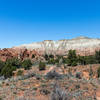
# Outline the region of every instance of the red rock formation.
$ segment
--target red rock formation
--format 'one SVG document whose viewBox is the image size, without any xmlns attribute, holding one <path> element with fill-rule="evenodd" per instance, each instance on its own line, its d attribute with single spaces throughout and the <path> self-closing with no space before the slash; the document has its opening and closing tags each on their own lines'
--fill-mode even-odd
<svg viewBox="0 0 100 100">
<path fill-rule="evenodd" d="M 40 42 L 29 44 L 22 45 L 20 46 L 7 49 L 4 49 L 0 50 L 0 59 L 4 61 L 13 57 L 17 57 L 23 60 L 23 59 L 27 59 L 28 58 L 36 60 L 39 59 L 43 59 L 42 55 L 47 54 L 62 55 L 66 55 L 70 49 L 75 50 L 76 50 L 77 55 L 85 56 L 89 55 L 93 55 L 95 52 L 96 51 L 100 50 L 100 39 L 93 39 L 85 37 L 80 37 L 73 39 L 69 40 L 65 40 L 53 41 L 46 41 Z"/>
<path fill-rule="evenodd" d="M 0 51 L 0 60 L 5 61 L 8 59 L 10 59 L 14 57 L 16 57 L 23 60 L 28 58 L 33 59 L 34 59 L 40 56 L 35 50 L 29 51 L 31 50 L 23 49 L 18 49 L 10 48 L 6 48 L 1 50 Z"/>
<path fill-rule="evenodd" d="M 0 60 L 5 61 L 8 59 L 10 59 L 14 57 L 16 57 L 22 60 L 29 58 L 30 59 L 34 60 L 43 59 L 42 55 L 45 54 L 42 50 L 41 52 L 37 50 L 31 50 L 24 48 L 6 48 L 1 50 L 0 51 Z M 84 56 L 87 55 L 93 55 L 94 54 L 96 50 L 100 50 L 100 48 L 95 48 L 90 50 L 89 48 L 84 50 L 83 51 L 78 49 L 76 49 L 77 56 L 78 55 Z M 60 55 L 63 55 L 63 52 L 59 52 Z M 64 53 L 66 54 L 69 52 Z"/>
</svg>

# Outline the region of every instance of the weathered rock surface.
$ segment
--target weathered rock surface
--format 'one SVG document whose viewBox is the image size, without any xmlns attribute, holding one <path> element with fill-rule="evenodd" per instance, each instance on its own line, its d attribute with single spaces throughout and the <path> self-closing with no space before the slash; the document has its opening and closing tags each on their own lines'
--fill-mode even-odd
<svg viewBox="0 0 100 100">
<path fill-rule="evenodd" d="M 5 61 L 8 59 L 10 59 L 14 57 L 15 57 L 19 58 L 23 60 L 24 59 L 30 58 L 31 59 L 38 59 L 38 58 L 40 55 L 34 50 L 30 50 L 18 48 L 6 48 L 1 50 L 0 51 L 0 60 Z"/>
<path fill-rule="evenodd" d="M 96 49 L 97 50 L 100 50 L 100 39 L 94 39 L 86 37 L 78 37 L 74 39 L 64 40 L 54 41 L 50 40 L 46 40 L 42 42 L 39 42 L 30 44 L 26 44 L 16 47 L 13 48 L 25 48 L 29 50 L 35 50 L 40 53 L 55 54 L 63 55 L 67 53 L 69 51 L 67 50 L 73 49 L 77 50 L 77 53 L 83 55 L 89 55 L 94 53 Z"/>
<path fill-rule="evenodd" d="M 84 37 L 78 37 L 78 38 L 67 40 L 51 41 L 53 40 L 46 40 L 42 42 L 39 42 L 30 44 L 26 44 L 19 46 L 11 48 L 8 48 L 0 50 L 0 59 L 4 61 L 5 61 L 10 58 L 15 57 L 21 58 L 22 60 L 28 58 L 37 60 L 38 58 L 40 59 L 43 54 L 47 54 L 62 55 L 66 55 L 70 49 L 73 49 L 77 51 L 77 54 L 82 55 L 90 55 L 94 54 L 96 50 L 100 50 L 100 39 L 95 39 Z"/>
</svg>

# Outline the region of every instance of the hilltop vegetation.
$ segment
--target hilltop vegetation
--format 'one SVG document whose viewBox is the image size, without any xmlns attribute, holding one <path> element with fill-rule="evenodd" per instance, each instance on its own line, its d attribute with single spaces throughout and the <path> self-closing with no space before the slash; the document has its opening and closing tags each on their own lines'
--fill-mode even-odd
<svg viewBox="0 0 100 100">
<path fill-rule="evenodd" d="M 83 56 L 77 55 L 75 50 L 69 50 L 68 55 L 65 56 L 67 57 L 57 55 L 55 56 L 51 54 L 51 55 L 44 54 L 46 55 L 44 55 L 45 61 L 43 62 L 44 61 L 40 61 L 39 66 L 39 70 L 45 70 L 46 68 L 46 64 L 50 64 L 57 65 L 58 67 L 62 65 L 63 64 L 67 64 L 67 66 L 74 66 L 81 65 L 96 64 L 100 64 L 100 51 L 96 51 L 94 55 L 87 56 Z M 34 61 L 33 63 L 30 59 L 23 60 L 23 61 L 17 58 L 11 58 L 13 59 L 8 59 L 6 62 L 0 61 L 0 75 L 5 76 L 5 78 L 11 77 L 13 75 L 13 71 L 17 70 L 15 69 L 24 68 L 25 70 L 29 70 L 32 66 L 32 62 L 34 65 Z M 97 72 L 99 72 L 98 70 Z"/>
<path fill-rule="evenodd" d="M 75 50 L 69 50 L 68 55 L 65 55 L 68 57 L 65 58 L 64 56 L 60 56 L 56 55 L 55 59 L 53 55 L 47 55 L 46 53 L 45 57 L 45 61 L 46 60 L 48 64 L 60 64 L 58 63 L 67 64 L 69 66 L 85 65 L 90 64 L 100 64 L 100 51 L 96 51 L 94 55 L 84 56 L 77 55 Z"/>
</svg>

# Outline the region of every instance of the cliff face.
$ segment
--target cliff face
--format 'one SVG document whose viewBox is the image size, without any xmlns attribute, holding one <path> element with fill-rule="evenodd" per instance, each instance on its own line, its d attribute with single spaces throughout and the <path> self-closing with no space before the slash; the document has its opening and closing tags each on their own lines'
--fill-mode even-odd
<svg viewBox="0 0 100 100">
<path fill-rule="evenodd" d="M 17 57 L 21 59 L 25 59 L 27 58 L 34 59 L 38 59 L 41 55 L 46 54 L 62 55 L 63 55 L 67 54 L 70 49 L 76 50 L 77 52 L 77 54 L 82 55 L 90 55 L 94 54 L 96 50 L 100 50 L 100 39 L 95 39 L 84 37 L 78 37 L 78 38 L 67 40 L 51 41 L 53 40 L 46 40 L 42 42 L 39 42 L 30 44 L 26 44 L 19 46 L 11 48 L 5 49 L 0 50 L 0 59 L 4 61 L 8 59 L 13 57 Z"/>
<path fill-rule="evenodd" d="M 38 52 L 50 54 L 52 53 L 53 54 L 63 55 L 67 53 L 69 51 L 67 50 L 73 49 L 77 50 L 77 53 L 83 55 L 87 55 L 87 54 L 89 55 L 94 53 L 96 51 L 94 50 L 99 50 L 100 48 L 100 39 L 95 39 L 84 37 L 78 37 L 78 38 L 67 40 L 62 40 L 56 41 L 48 40 L 41 42 L 34 43 L 30 44 L 25 44 L 14 48 L 25 48 L 29 50 L 36 50 Z"/>
</svg>

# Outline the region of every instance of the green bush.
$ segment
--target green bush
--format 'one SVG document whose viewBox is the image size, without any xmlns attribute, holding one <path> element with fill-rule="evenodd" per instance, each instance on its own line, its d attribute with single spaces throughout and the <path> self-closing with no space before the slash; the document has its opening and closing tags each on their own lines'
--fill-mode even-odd
<svg viewBox="0 0 100 100">
<path fill-rule="evenodd" d="M 81 72 L 77 72 L 76 74 L 76 78 L 81 79 Z"/>
<path fill-rule="evenodd" d="M 3 100 L 1 96 L 0 99 L 1 100 Z"/>
<path fill-rule="evenodd" d="M 85 56 L 78 56 L 78 63 L 81 65 L 86 65 L 86 63 Z"/>
<path fill-rule="evenodd" d="M 0 61 L 0 74 L 1 72 L 1 71 L 5 65 L 6 64 L 2 61 Z"/>
<path fill-rule="evenodd" d="M 13 75 L 13 71 L 17 70 L 16 69 L 16 66 L 12 66 L 10 63 L 6 63 L 1 72 L 1 76 L 2 75 L 6 78 L 11 77 Z"/>
<path fill-rule="evenodd" d="M 50 54 L 49 57 L 50 58 L 54 58 L 54 55 Z"/>
<path fill-rule="evenodd" d="M 91 56 L 78 56 L 78 63 L 82 65 L 92 64 L 96 64 L 97 62 L 97 61 L 94 55 L 89 55 Z"/>
<path fill-rule="evenodd" d="M 36 55 L 32 54 L 32 58 L 35 58 L 35 56 Z"/>
<path fill-rule="evenodd" d="M 77 66 L 77 62 L 75 61 L 73 61 L 71 65 L 72 66 Z"/>
<path fill-rule="evenodd" d="M 44 56 L 45 60 L 49 60 L 49 57 L 46 53 Z"/>
<path fill-rule="evenodd" d="M 1 67 L 3 68 L 0 67 L 1 69 L 1 73 L 0 74 L 6 78 L 11 77 L 13 75 L 13 71 L 14 71 L 18 68 L 19 68 L 21 64 L 20 65 L 21 61 L 20 60 L 16 58 L 11 58 L 13 59 L 8 59 L 5 63 L 1 61 L 0 64 L 1 62 L 0 66 L 3 66 Z"/>
<path fill-rule="evenodd" d="M 96 51 L 95 54 L 95 58 L 99 64 L 100 62 L 100 50 L 98 51 Z"/>
<path fill-rule="evenodd" d="M 11 64 L 12 66 L 16 66 L 17 68 L 21 67 L 21 61 L 17 58 L 11 58 L 13 59 L 9 59 L 5 62 Z"/>
<path fill-rule="evenodd" d="M 100 76 L 100 66 L 97 70 L 97 74 L 99 78 Z"/>
<path fill-rule="evenodd" d="M 96 64 L 96 60 L 94 56 L 85 56 L 84 59 L 87 65 L 88 64 Z"/>
<path fill-rule="evenodd" d="M 76 66 L 78 64 L 82 65 L 93 64 L 99 64 L 100 62 L 100 51 L 96 51 L 94 55 L 84 56 L 78 56 L 76 55 L 76 51 L 74 50 L 69 50 L 67 57 L 68 58 L 64 58 L 63 56 L 56 55 L 55 59 L 56 58 L 55 60 L 54 57 L 52 54 L 50 55 L 45 54 L 44 58 L 48 61 L 48 64 L 59 64 L 60 59 L 62 58 L 62 63 L 65 63 L 69 65 L 67 66 Z"/>
<path fill-rule="evenodd" d="M 26 70 L 29 70 L 31 68 L 32 64 L 32 63 L 30 59 L 26 59 L 28 60 L 24 60 L 22 63 L 22 67 Z"/>
<path fill-rule="evenodd" d="M 91 64 L 90 66 L 89 75 L 92 79 L 93 74 L 93 70 Z"/>
<path fill-rule="evenodd" d="M 40 61 L 39 66 L 39 70 L 45 70 L 46 66 L 46 64 L 45 63 Z"/>
<path fill-rule="evenodd" d="M 48 64 L 55 64 L 57 62 L 52 58 L 48 60 Z"/>
<path fill-rule="evenodd" d="M 68 56 L 67 59 L 67 64 L 70 66 L 76 66 L 78 61 L 77 57 L 76 52 L 75 50 L 69 50 Z"/>
<path fill-rule="evenodd" d="M 17 75 L 18 76 L 22 76 L 23 74 L 23 70 L 18 70 Z"/>
</svg>

